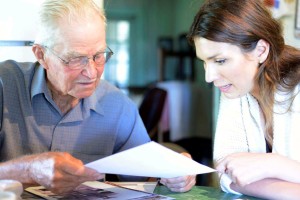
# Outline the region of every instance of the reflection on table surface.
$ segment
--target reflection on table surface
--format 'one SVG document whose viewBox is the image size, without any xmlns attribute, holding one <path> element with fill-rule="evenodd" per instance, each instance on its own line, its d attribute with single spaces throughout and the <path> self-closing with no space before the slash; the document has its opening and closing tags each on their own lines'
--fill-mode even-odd
<svg viewBox="0 0 300 200">
<path fill-rule="evenodd" d="M 240 196 L 241 195 L 235 195 L 222 192 L 220 189 L 212 187 L 200 186 L 195 186 L 188 192 L 183 193 L 179 193 L 171 192 L 167 187 L 163 186 L 157 186 L 154 192 L 155 193 L 175 198 L 177 200 L 261 200 L 258 198 L 256 198 L 244 195 Z M 24 191 L 22 195 L 22 199 L 28 200 L 43 199 L 43 198 L 33 195 L 25 191 Z"/>
<path fill-rule="evenodd" d="M 222 192 L 220 189 L 212 187 L 198 186 L 194 186 L 189 192 L 183 193 L 179 193 L 171 192 L 167 187 L 163 186 L 159 186 L 158 188 L 157 186 L 154 192 L 155 193 L 171 197 L 176 198 L 176 200 L 199 200 L 197 199 L 206 200 L 259 200 L 258 198 L 242 195 L 243 196 L 238 195 L 230 194 Z"/>
</svg>

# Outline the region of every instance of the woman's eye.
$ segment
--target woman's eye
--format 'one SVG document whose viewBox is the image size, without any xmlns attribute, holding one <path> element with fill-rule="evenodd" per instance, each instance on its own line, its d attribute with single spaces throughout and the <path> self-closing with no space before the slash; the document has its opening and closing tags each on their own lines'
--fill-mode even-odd
<svg viewBox="0 0 300 200">
<path fill-rule="evenodd" d="M 226 59 L 219 59 L 215 61 L 216 63 L 220 64 L 224 64 L 226 61 Z"/>
</svg>

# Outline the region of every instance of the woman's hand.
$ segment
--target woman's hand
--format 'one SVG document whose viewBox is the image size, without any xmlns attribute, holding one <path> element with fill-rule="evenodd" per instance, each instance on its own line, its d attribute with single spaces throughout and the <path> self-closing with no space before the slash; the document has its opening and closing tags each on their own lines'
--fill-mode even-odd
<svg viewBox="0 0 300 200">
<path fill-rule="evenodd" d="M 218 161 L 216 168 L 219 172 L 227 174 L 231 178 L 234 183 L 240 186 L 244 186 L 250 184 L 254 182 L 268 178 L 273 178 L 296 183 L 300 183 L 300 163 L 296 161 L 290 159 L 284 156 L 279 155 L 275 153 L 234 153 Z"/>
<path fill-rule="evenodd" d="M 273 176 L 273 171 L 277 171 L 275 163 L 277 162 L 273 159 L 273 155 L 268 153 L 234 153 L 218 161 L 216 168 L 219 172 L 227 174 L 232 180 L 236 184 L 240 186 L 244 186 L 263 179 Z"/>
</svg>

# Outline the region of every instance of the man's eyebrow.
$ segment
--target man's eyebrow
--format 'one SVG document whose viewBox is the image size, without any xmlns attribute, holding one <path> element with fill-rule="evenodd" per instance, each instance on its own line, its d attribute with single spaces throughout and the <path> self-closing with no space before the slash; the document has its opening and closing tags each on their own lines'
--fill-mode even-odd
<svg viewBox="0 0 300 200">
<path fill-rule="evenodd" d="M 95 53 L 95 55 L 101 53 L 102 53 L 106 51 L 106 48 L 99 50 Z"/>
<path fill-rule="evenodd" d="M 66 56 L 67 57 L 69 58 L 74 57 L 86 56 L 87 55 L 81 54 L 80 53 L 73 51 L 71 51 L 67 53 Z"/>
<path fill-rule="evenodd" d="M 106 46 L 102 48 L 95 53 L 102 53 L 109 49 L 109 48 L 110 47 Z"/>
<path fill-rule="evenodd" d="M 67 57 L 69 58 L 74 57 L 87 56 L 89 55 L 79 53 L 75 51 L 71 51 L 67 53 L 66 56 Z M 105 50 L 108 48 L 106 47 L 103 48 L 97 51 L 94 55 L 105 52 Z"/>
</svg>

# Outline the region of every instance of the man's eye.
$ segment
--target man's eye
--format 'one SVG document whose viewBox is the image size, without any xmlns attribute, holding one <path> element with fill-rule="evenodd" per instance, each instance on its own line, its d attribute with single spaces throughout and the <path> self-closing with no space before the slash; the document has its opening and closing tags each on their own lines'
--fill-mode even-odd
<svg viewBox="0 0 300 200">
<path fill-rule="evenodd" d="M 73 63 L 80 62 L 86 58 L 82 56 L 78 57 L 72 58 L 68 61 Z"/>
<path fill-rule="evenodd" d="M 219 59 L 215 61 L 216 63 L 220 64 L 224 64 L 226 61 L 226 59 Z"/>
</svg>

